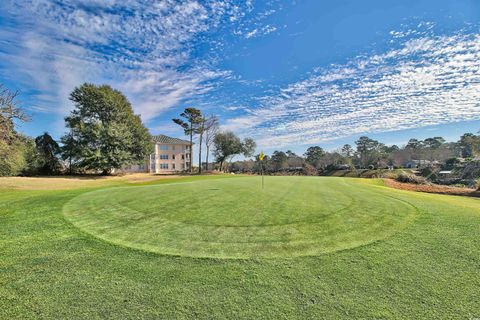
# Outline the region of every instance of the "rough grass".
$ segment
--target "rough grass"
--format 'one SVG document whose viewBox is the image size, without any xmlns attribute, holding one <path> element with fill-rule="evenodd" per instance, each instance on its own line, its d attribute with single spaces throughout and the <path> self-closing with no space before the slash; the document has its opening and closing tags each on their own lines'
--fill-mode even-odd
<svg viewBox="0 0 480 320">
<path fill-rule="evenodd" d="M 0 197 L 0 319 L 23 318 L 156 318 L 225 319 L 254 318 L 275 319 L 312 318 L 467 319 L 479 317 L 478 290 L 480 286 L 480 239 L 479 235 L 480 215 L 480 201 L 476 199 L 430 194 L 416 193 L 371 185 L 374 181 L 358 180 L 358 188 L 372 188 L 412 204 L 419 210 L 416 219 L 405 228 L 382 240 L 352 249 L 306 257 L 258 259 L 221 259 L 178 257 L 147 252 L 111 244 L 82 231 L 65 219 L 62 210 L 66 203 L 87 191 L 83 190 L 49 191 L 1 190 Z"/>
<path fill-rule="evenodd" d="M 382 178 L 395 179 L 399 175 L 403 173 L 410 173 L 413 171 L 410 169 L 396 169 L 392 170 L 386 169 L 358 169 L 354 170 L 336 170 L 324 173 L 325 176 L 345 177 L 368 178 Z"/>
<path fill-rule="evenodd" d="M 137 174 L 131 174 L 120 176 L 102 176 L 96 175 L 74 176 L 57 176 L 35 177 L 0 177 L 0 190 L 5 189 L 32 190 L 60 190 L 86 188 L 97 187 L 104 187 L 113 185 L 126 184 L 124 185 L 161 181 L 168 179 L 178 179 L 183 177 L 178 176 L 160 175 L 156 175 L 139 173 Z"/>
</svg>

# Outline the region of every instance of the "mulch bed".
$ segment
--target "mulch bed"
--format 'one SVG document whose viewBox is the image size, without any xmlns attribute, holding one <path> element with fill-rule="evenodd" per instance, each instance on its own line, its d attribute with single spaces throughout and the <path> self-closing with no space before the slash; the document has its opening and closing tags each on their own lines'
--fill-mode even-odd
<svg viewBox="0 0 480 320">
<path fill-rule="evenodd" d="M 442 194 L 463 196 L 480 197 L 480 192 L 473 189 L 447 186 L 431 184 L 432 185 L 419 185 L 415 184 L 405 183 L 398 182 L 392 179 L 384 179 L 384 180 L 386 186 L 398 189 L 405 190 L 421 192 Z"/>
</svg>

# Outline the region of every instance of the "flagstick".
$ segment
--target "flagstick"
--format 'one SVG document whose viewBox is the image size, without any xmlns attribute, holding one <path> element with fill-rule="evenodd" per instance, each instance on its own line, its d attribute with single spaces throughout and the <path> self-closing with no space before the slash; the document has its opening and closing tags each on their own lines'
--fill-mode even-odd
<svg viewBox="0 0 480 320">
<path fill-rule="evenodd" d="M 258 158 L 260 161 L 261 168 L 262 184 L 262 189 L 264 189 L 264 172 L 263 172 L 264 170 L 263 165 L 264 155 L 263 151 L 261 151 L 258 157 Z"/>
<path fill-rule="evenodd" d="M 261 163 L 261 165 L 262 171 L 261 169 L 262 177 L 262 189 L 264 189 L 264 180 L 263 167 L 263 163 Z"/>
</svg>

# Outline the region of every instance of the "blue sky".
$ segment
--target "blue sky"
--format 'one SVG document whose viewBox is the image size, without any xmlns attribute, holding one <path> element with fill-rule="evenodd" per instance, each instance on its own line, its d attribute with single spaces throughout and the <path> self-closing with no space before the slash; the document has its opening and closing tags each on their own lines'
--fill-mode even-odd
<svg viewBox="0 0 480 320">
<path fill-rule="evenodd" d="M 224 129 L 255 138 L 261 150 L 289 149 L 302 153 L 308 145 L 319 145 L 332 150 L 365 134 L 388 143 L 403 144 L 411 137 L 423 138 L 438 135 L 454 141 L 464 132 L 480 131 L 480 2 L 473 0 L 431 0 L 256 1 L 203 1 L 65 0 L 5 0 L 0 3 L 0 82 L 15 90 L 20 90 L 22 102 L 34 118 L 20 129 L 33 137 L 47 130 L 58 138 L 64 131 L 63 118 L 73 107 L 67 97 L 74 87 L 86 82 L 106 83 L 124 92 L 153 134 L 161 133 L 181 137 L 183 133 L 170 121 L 188 106 L 198 107 L 206 114 L 218 114 Z"/>
</svg>

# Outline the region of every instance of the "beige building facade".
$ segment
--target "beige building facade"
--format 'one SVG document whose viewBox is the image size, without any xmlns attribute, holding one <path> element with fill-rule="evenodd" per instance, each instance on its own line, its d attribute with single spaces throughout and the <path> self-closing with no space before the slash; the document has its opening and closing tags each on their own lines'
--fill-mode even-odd
<svg viewBox="0 0 480 320">
<path fill-rule="evenodd" d="M 157 135 L 152 137 L 154 145 L 153 153 L 149 155 L 144 164 L 137 165 L 137 164 L 128 166 L 121 171 L 126 172 L 144 172 L 156 174 L 170 174 L 188 171 L 190 170 L 191 163 L 190 158 L 190 141 L 169 137 L 165 135 Z"/>
<path fill-rule="evenodd" d="M 190 142 L 185 140 L 170 137 L 163 135 L 153 136 L 154 148 L 154 153 L 150 155 L 148 163 L 148 172 L 158 174 L 167 174 L 171 173 L 189 171 L 191 166 L 190 151 Z"/>
</svg>

